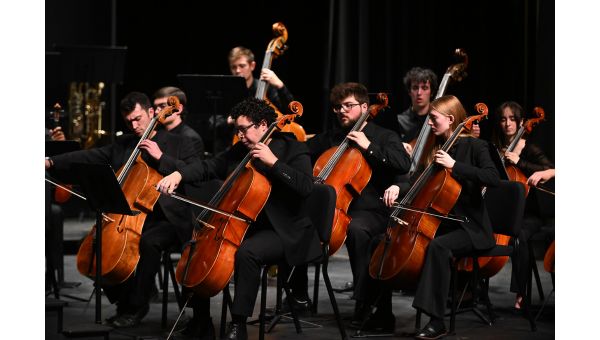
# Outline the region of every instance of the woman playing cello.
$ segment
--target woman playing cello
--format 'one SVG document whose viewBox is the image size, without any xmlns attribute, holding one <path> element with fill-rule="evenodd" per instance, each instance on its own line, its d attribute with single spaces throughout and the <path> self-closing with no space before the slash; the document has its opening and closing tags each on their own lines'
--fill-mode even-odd
<svg viewBox="0 0 600 340">
<path fill-rule="evenodd" d="M 511 170 L 521 174 L 516 176 L 534 187 L 545 182 L 554 176 L 554 165 L 539 147 L 521 138 L 514 148 L 510 148 L 524 122 L 524 111 L 518 103 L 511 101 L 501 103 L 494 115 L 492 134 L 492 141 L 502 155 L 507 167 L 517 167 Z M 537 195 L 548 195 L 537 190 L 529 191 L 522 228 L 519 234 L 519 246 L 513 254 L 512 261 L 512 274 L 510 291 L 516 293 L 515 308 L 520 309 L 526 285 L 526 280 L 529 268 L 529 252 L 527 240 L 537 231 L 543 223 L 539 217 Z"/>
<path fill-rule="evenodd" d="M 455 222 L 443 220 L 434 238 L 427 247 L 424 263 L 418 283 L 413 305 L 431 317 L 430 321 L 424 328 L 417 332 L 416 339 L 438 339 L 446 334 L 446 328 L 443 320 L 449 288 L 451 275 L 450 260 L 453 256 L 476 249 L 492 248 L 495 244 L 489 219 L 481 195 L 481 186 L 496 186 L 499 181 L 498 171 L 490 155 L 490 149 L 487 143 L 471 137 L 465 129 L 448 152 L 439 149 L 453 133 L 462 121 L 467 118 L 466 112 L 459 100 L 453 96 L 442 96 L 431 103 L 432 110 L 429 114 L 428 123 L 435 138 L 434 148 L 426 158 L 426 163 L 434 162 L 437 166 L 451 171 L 451 175 L 461 186 L 460 194 L 450 214 L 468 217 L 466 222 Z M 386 202 L 390 207 L 393 200 L 387 199 Z"/>
<path fill-rule="evenodd" d="M 278 263 L 283 260 L 290 265 L 296 265 L 314 259 L 320 255 L 320 245 L 317 233 L 310 220 L 303 211 L 303 203 L 313 189 L 312 171 L 308 150 L 304 144 L 299 142 L 289 133 L 272 133 L 270 142 L 260 142 L 263 136 L 276 118 L 275 111 L 262 100 L 249 98 L 234 107 L 231 112 L 236 132 L 241 142 L 236 144 L 213 159 L 197 162 L 169 175 L 159 182 L 158 189 L 164 193 L 171 193 L 182 182 L 219 178 L 225 179 L 250 150 L 254 168 L 268 179 L 271 185 L 271 191 L 266 204 L 248 230 L 235 255 L 235 294 L 231 311 L 233 320 L 226 339 L 247 339 L 246 318 L 252 314 L 260 283 L 260 275 L 261 265 Z"/>
</svg>

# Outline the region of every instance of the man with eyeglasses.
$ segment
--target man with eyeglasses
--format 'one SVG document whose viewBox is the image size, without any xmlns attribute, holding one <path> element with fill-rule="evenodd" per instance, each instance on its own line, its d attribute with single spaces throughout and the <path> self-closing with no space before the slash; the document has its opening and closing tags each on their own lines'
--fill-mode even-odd
<svg viewBox="0 0 600 340">
<path fill-rule="evenodd" d="M 370 181 L 359 196 L 353 199 L 348 212 L 352 219 L 348 227 L 346 243 L 354 282 L 355 313 L 353 320 L 355 324 L 360 322 L 367 309 L 366 303 L 367 299 L 366 284 L 368 277 L 368 268 L 371 255 L 369 248 L 372 238 L 385 233 L 389 211 L 380 198 L 385 190 L 398 176 L 407 172 L 410 166 L 410 158 L 398 136 L 395 132 L 366 121 L 361 129 L 350 131 L 361 116 L 367 113 L 369 105 L 368 91 L 364 85 L 357 83 L 342 83 L 335 86 L 330 92 L 330 103 L 341 127 L 317 135 L 306 142 L 310 152 L 313 163 L 329 148 L 339 145 L 346 137 L 351 141 L 351 145 L 360 151 L 372 169 Z M 295 299 L 292 304 L 297 306 L 310 305 L 307 292 L 307 275 L 305 269 L 296 268 L 292 282 L 292 288 Z M 379 308 L 376 316 L 372 319 L 377 321 L 369 325 L 373 328 L 393 328 L 395 321 L 390 305 Z M 354 167 L 356 164 L 344 164 L 338 163 L 335 167 Z"/>
<path fill-rule="evenodd" d="M 228 177 L 250 151 L 254 168 L 268 179 L 271 185 L 271 190 L 267 202 L 254 223 L 251 224 L 235 256 L 234 268 L 235 272 L 235 294 L 231 309 L 232 321 L 226 339 L 247 339 L 246 318 L 252 315 L 260 283 L 261 265 L 285 262 L 291 266 L 316 259 L 321 253 L 318 235 L 303 207 L 314 186 L 310 158 L 306 145 L 297 141 L 292 133 L 274 132 L 266 143 L 260 141 L 276 118 L 274 110 L 263 100 L 248 98 L 232 108 L 231 116 L 234 121 L 234 128 L 241 141 L 211 159 L 199 161 L 184 167 L 159 181 L 157 187 L 163 194 L 171 193 L 182 183 L 199 180 L 224 179 Z M 207 302 L 202 312 L 206 314 L 211 311 Z M 285 267 L 280 265 L 280 270 L 287 271 Z"/>
<path fill-rule="evenodd" d="M 186 94 L 180 89 L 176 87 L 168 86 L 158 89 L 153 96 L 153 106 L 154 110 L 157 114 L 168 105 L 167 103 L 169 96 L 176 96 L 179 100 L 178 112 L 172 114 L 164 120 L 163 124 L 164 128 L 171 133 L 183 136 L 191 140 L 195 149 L 199 156 L 203 158 L 205 149 L 203 141 L 200 135 L 192 128 L 183 122 L 184 117 L 187 112 L 185 107 L 187 100 Z"/>
</svg>

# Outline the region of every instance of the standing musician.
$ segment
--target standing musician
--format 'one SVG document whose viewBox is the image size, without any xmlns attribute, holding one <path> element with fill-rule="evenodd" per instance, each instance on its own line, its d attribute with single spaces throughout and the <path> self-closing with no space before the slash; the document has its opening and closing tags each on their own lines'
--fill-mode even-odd
<svg viewBox="0 0 600 340">
<path fill-rule="evenodd" d="M 188 206 L 167 197 L 160 197 L 145 221 L 139 245 L 140 257 L 134 274 L 122 283 L 112 287 L 105 287 L 104 291 L 111 302 L 117 304 L 116 314 L 106 320 L 113 326 L 119 328 L 137 326 L 149 310 L 149 302 L 156 274 L 159 270 L 162 250 L 190 239 L 192 229 L 191 218 L 191 211 Z M 45 160 L 45 168 L 59 173 L 68 171 L 73 163 L 101 163 L 110 164 L 115 170 L 125 163 L 149 124 L 154 114 L 149 98 L 145 94 L 138 92 L 131 92 L 124 97 L 120 104 L 120 110 L 126 124 L 134 133 L 121 136 L 112 144 L 97 148 L 62 154 Z M 152 168 L 165 175 L 199 158 L 190 141 L 179 136 L 171 134 L 164 130 L 153 131 L 149 138 L 141 142 L 142 158 Z"/>
<path fill-rule="evenodd" d="M 229 67 L 232 75 L 239 76 L 244 78 L 248 89 L 248 97 L 254 97 L 258 88 L 259 80 L 265 80 L 269 85 L 267 92 L 267 97 L 279 110 L 283 112 L 290 102 L 294 100 L 293 96 L 289 90 L 277 75 L 271 69 L 265 68 L 261 70 L 259 79 L 254 78 L 253 73 L 256 66 L 255 58 L 253 53 L 250 49 L 240 46 L 236 46 L 229 52 L 228 57 Z"/>
<path fill-rule="evenodd" d="M 318 235 L 310 219 L 303 210 L 304 201 L 313 189 L 312 173 L 309 154 L 305 145 L 295 140 L 294 134 L 274 132 L 268 145 L 259 141 L 276 118 L 275 112 L 265 101 L 253 98 L 248 98 L 232 108 L 231 115 L 240 142 L 211 159 L 196 162 L 162 179 L 156 187 L 163 193 L 172 193 L 180 183 L 217 178 L 224 179 L 231 173 L 249 151 L 254 160 L 253 164 L 255 168 L 269 179 L 272 187 L 270 195 L 264 207 L 248 231 L 235 255 L 235 294 L 231 311 L 232 319 L 226 339 L 247 339 L 246 318 L 252 315 L 260 283 L 260 273 L 262 264 L 277 264 L 283 261 L 290 265 L 297 265 L 317 258 L 321 253 Z"/>
<path fill-rule="evenodd" d="M 362 84 L 349 82 L 336 85 L 330 92 L 330 101 L 341 127 L 317 135 L 306 142 L 314 163 L 320 155 L 330 148 L 338 145 L 347 137 L 362 154 L 373 171 L 371 177 L 361 194 L 351 202 L 348 212 L 352 219 L 347 230 L 347 237 L 345 243 L 348 250 L 354 285 L 354 296 L 356 300 L 355 313 L 355 319 L 360 320 L 358 316 L 363 306 L 365 290 L 362 284 L 369 275 L 368 270 L 370 255 L 367 248 L 373 237 L 384 232 L 389 211 L 379 198 L 381 192 L 393 182 L 396 175 L 406 173 L 410 165 L 410 159 L 396 133 L 369 122 L 365 122 L 362 130 L 349 132 L 361 116 L 367 112 L 369 106 L 368 89 Z M 296 302 L 309 300 L 306 292 L 307 280 L 306 270 L 301 271 L 297 269 L 294 274 L 292 286 Z M 357 165 L 339 163 L 335 166 L 352 167 Z M 391 315 L 391 304 L 389 311 Z"/>
<path fill-rule="evenodd" d="M 505 157 L 505 163 L 514 165 L 528 177 L 527 184 L 534 186 L 544 183 L 554 177 L 554 165 L 538 146 L 521 139 L 513 151 L 507 151 L 507 147 L 512 143 L 519 129 L 523 124 L 524 112 L 521 106 L 513 101 L 508 101 L 501 104 L 495 112 L 492 133 L 492 142 Z M 531 236 L 540 229 L 543 224 L 538 209 L 537 195 L 548 195 L 535 190 L 530 190 L 526 203 L 524 219 L 518 238 L 519 244 L 512 256 L 512 274 L 510 291 L 516 293 L 515 308 L 520 310 L 527 283 L 529 256 L 528 241 Z"/>
<path fill-rule="evenodd" d="M 468 217 L 468 222 L 450 222 L 444 219 L 438 229 L 435 238 L 430 242 L 426 252 L 424 265 L 418 283 L 413 305 L 431 317 L 429 323 L 415 335 L 417 339 L 439 339 L 447 333 L 443 320 L 449 288 L 451 273 L 450 260 L 454 256 L 477 249 L 488 249 L 495 245 L 490 222 L 481 194 L 482 186 L 496 186 L 499 181 L 499 173 L 491 157 L 490 148 L 486 142 L 472 137 L 465 132 L 447 153 L 439 149 L 462 121 L 467 118 L 466 112 L 458 99 L 453 96 L 442 96 L 432 102 L 428 122 L 435 137 L 435 146 L 424 162 L 433 162 L 452 171 L 452 176 L 461 184 L 462 189 L 451 214 Z M 390 207 L 394 200 L 388 198 L 383 201 Z"/>
<path fill-rule="evenodd" d="M 386 117 L 385 113 L 375 118 L 374 122 L 382 126 L 386 126 L 398 133 L 402 142 L 408 143 L 416 139 L 422 126 L 427 118 L 430 108 L 430 101 L 437 91 L 438 85 L 437 76 L 432 70 L 418 67 L 412 67 L 405 75 L 403 79 L 403 83 L 411 100 L 411 105 L 404 111 L 398 114 L 392 119 L 388 118 L 389 121 L 382 121 Z"/>
</svg>

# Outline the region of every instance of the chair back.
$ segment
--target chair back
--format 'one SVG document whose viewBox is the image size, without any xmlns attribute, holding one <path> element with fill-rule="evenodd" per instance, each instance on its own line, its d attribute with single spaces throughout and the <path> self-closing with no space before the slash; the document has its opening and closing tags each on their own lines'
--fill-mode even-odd
<svg viewBox="0 0 600 340">
<path fill-rule="evenodd" d="M 320 241 L 324 244 L 328 244 L 330 240 L 334 214 L 336 203 L 336 193 L 334 188 L 329 185 L 316 183 L 312 192 L 308 198 L 306 203 L 306 207 L 308 214 L 312 221 L 318 233 Z"/>
<path fill-rule="evenodd" d="M 512 236 L 516 236 L 519 234 L 523 219 L 526 198 L 525 193 L 525 188 L 522 183 L 513 181 L 501 180 L 497 187 L 488 187 L 485 194 L 484 200 L 492 226 L 494 233 Z"/>
</svg>

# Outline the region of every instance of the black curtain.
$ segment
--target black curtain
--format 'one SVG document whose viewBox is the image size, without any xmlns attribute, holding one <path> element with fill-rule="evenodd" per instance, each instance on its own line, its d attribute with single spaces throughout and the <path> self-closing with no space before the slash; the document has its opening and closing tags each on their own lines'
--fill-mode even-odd
<svg viewBox="0 0 600 340">
<path fill-rule="evenodd" d="M 473 104 L 484 101 L 492 111 L 503 101 L 514 100 L 522 104 L 529 115 L 534 106 L 542 106 L 547 114 L 547 122 L 537 127 L 531 137 L 553 158 L 554 150 L 554 3 L 540 0 L 446 1 L 425 0 L 415 1 L 373 0 L 285 1 L 266 0 L 246 1 L 194 2 L 181 0 L 163 1 L 151 0 L 143 2 L 116 1 L 116 45 L 128 47 L 124 83 L 118 87 L 118 99 L 131 90 L 142 91 L 150 95 L 159 87 L 177 84 L 176 75 L 182 73 L 229 74 L 226 57 L 229 49 L 239 44 L 253 50 L 260 66 L 267 44 L 272 38 L 271 25 L 279 20 L 285 24 L 289 33 L 288 50 L 273 63 L 272 67 L 306 109 L 299 121 L 308 133 L 317 133 L 335 122 L 328 101 L 329 90 L 336 82 L 357 81 L 365 84 L 372 93 L 389 92 L 391 110 L 398 112 L 409 106 L 409 98 L 402 84 L 403 75 L 414 66 L 431 68 L 441 78 L 446 69 L 455 62 L 452 51 L 463 47 L 469 56 L 468 75 L 461 83 L 451 83 L 445 93 L 457 95 L 469 113 L 474 113 Z M 86 2 L 63 0 L 46 7 L 46 51 L 52 51 L 54 44 L 110 45 L 111 2 Z M 49 107 L 57 101 L 65 102 L 68 93 L 65 85 L 51 79 L 53 67 L 46 67 L 46 101 Z M 124 130 L 123 124 L 117 114 L 115 130 Z M 484 136 L 489 129 L 485 122 L 482 126 Z"/>
</svg>

